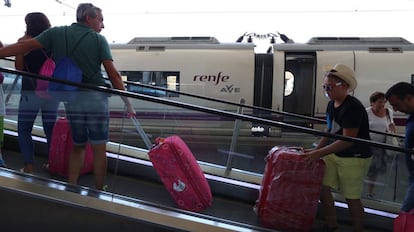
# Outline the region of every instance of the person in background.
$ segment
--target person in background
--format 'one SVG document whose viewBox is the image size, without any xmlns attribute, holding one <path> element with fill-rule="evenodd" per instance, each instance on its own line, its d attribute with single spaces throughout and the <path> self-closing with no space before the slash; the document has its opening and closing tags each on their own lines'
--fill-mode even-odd
<svg viewBox="0 0 414 232">
<path fill-rule="evenodd" d="M 412 84 L 405 82 L 399 82 L 390 87 L 385 93 L 385 97 L 389 103 L 393 108 L 394 111 L 399 111 L 405 113 L 409 115 L 406 125 L 405 130 L 405 137 L 404 144 L 405 148 L 410 149 L 410 150 L 414 149 L 414 87 Z M 402 204 L 401 209 L 402 211 L 407 212 L 414 208 L 414 155 L 407 153 L 405 156 L 406 165 L 409 173 L 408 179 L 409 181 L 409 186 Z"/>
<path fill-rule="evenodd" d="M 51 98 L 43 98 L 37 95 L 34 90 L 36 89 L 36 79 L 28 77 L 22 77 L 22 84 L 18 113 L 18 138 L 20 150 L 23 156 L 24 167 L 20 170 L 26 173 L 33 173 L 34 153 L 35 150 L 32 138 L 32 131 L 35 120 L 39 112 L 41 112 L 43 129 L 46 136 L 48 148 L 49 151 L 52 135 L 53 127 L 57 117 L 57 110 L 59 103 Z M 16 54 L 15 69 L 38 74 L 41 67 L 46 58 L 51 56 L 51 53 L 42 48 L 31 51 L 26 54 Z M 19 39 L 19 41 L 30 39 L 35 37 L 51 27 L 49 20 L 46 15 L 40 12 L 33 12 L 28 14 L 25 16 L 26 30 L 24 36 Z"/>
<path fill-rule="evenodd" d="M 114 66 L 109 45 L 105 38 L 99 32 L 104 28 L 102 10 L 90 3 L 82 3 L 78 5 L 76 12 L 76 18 L 77 22 L 67 26 L 53 27 L 45 31 L 39 35 L 31 39 L 23 40 L 0 49 L 0 57 L 4 57 L 26 53 L 32 50 L 43 48 L 53 53 L 53 60 L 59 60 L 66 56 L 66 42 L 73 45 L 83 37 L 83 38 L 71 56 L 82 71 L 83 75 L 82 82 L 90 85 L 101 86 L 105 86 L 105 80 L 101 72 L 102 63 L 113 87 L 121 90 L 125 90 L 123 81 L 119 73 Z M 65 108 L 66 114 L 69 120 L 74 146 L 69 162 L 69 167 L 68 182 L 72 184 L 77 184 L 79 173 L 83 164 L 86 145 L 88 142 L 91 144 L 94 155 L 94 164 L 95 188 L 103 191 L 107 168 L 106 144 L 109 139 L 109 117 L 108 94 L 84 89 L 77 96 L 74 100 L 65 104 Z M 127 97 L 122 97 L 127 109 L 128 114 L 135 115 L 135 111 Z"/>
<path fill-rule="evenodd" d="M 0 74 L 0 167 L 6 167 L 6 164 L 2 156 L 2 151 L 4 140 L 4 123 L 5 109 L 5 105 L 3 87 L 4 76 L 1 71 Z M 4 47 L 3 46 L 2 42 L 0 40 L 0 48 Z"/>
<path fill-rule="evenodd" d="M 323 207 L 326 223 L 323 229 L 325 231 L 338 231 L 334 201 L 331 189 L 338 189 L 345 198 L 349 208 L 354 231 L 359 232 L 363 232 L 363 225 L 364 209 L 360 198 L 363 190 L 363 181 L 366 176 L 371 159 L 371 153 L 368 145 L 325 137 L 321 137 L 320 141 L 315 149 L 305 150 L 306 154 L 305 160 L 311 164 L 317 160 L 323 157 L 326 165 L 325 173 L 321 189 L 321 203 Z M 356 88 L 357 83 L 353 69 L 341 64 L 337 64 L 325 74 L 323 85 L 325 91 L 330 100 L 327 106 L 327 126 L 326 131 L 333 134 L 369 140 L 369 129 L 368 116 L 365 108 L 359 100 L 348 94 Z"/>
<path fill-rule="evenodd" d="M 395 125 L 393 121 L 393 114 L 392 110 L 385 107 L 386 101 L 384 92 L 373 92 L 369 98 L 370 102 L 370 106 L 366 108 L 367 114 L 368 114 L 370 130 L 382 132 L 390 132 L 395 133 Z M 373 154 L 371 164 L 369 168 L 368 175 L 369 180 L 368 187 L 368 197 L 372 199 L 375 195 L 374 190 L 375 185 L 378 175 L 387 172 L 387 167 L 386 154 L 384 149 L 382 148 L 371 146 L 372 156 Z M 378 133 L 371 132 L 370 134 L 371 140 L 382 143 L 386 143 L 386 135 Z"/>
</svg>

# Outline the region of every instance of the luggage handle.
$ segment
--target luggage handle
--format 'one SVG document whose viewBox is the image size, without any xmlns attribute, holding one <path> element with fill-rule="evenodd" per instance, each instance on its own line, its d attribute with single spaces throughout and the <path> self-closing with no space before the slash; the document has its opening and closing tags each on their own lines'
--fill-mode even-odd
<svg viewBox="0 0 414 232">
<path fill-rule="evenodd" d="M 304 151 L 303 147 L 293 146 L 289 146 L 288 149 L 295 150 L 299 152 L 304 152 Z"/>
<path fill-rule="evenodd" d="M 280 149 L 291 150 L 298 151 L 296 152 L 304 153 L 304 151 L 303 147 L 293 146 L 275 146 L 269 150 L 269 154 L 271 154 Z"/>
<path fill-rule="evenodd" d="M 135 126 L 140 135 L 148 149 L 149 151 L 152 147 L 152 144 L 148 136 L 143 129 L 137 119 L 134 115 L 130 115 L 130 118 L 133 123 Z"/>
<path fill-rule="evenodd" d="M 304 152 L 304 151 L 303 147 L 293 146 L 275 146 L 269 150 L 268 154 L 265 158 L 266 163 L 274 153 L 281 149 L 282 149 L 286 151 L 294 151 L 303 154 Z"/>
</svg>

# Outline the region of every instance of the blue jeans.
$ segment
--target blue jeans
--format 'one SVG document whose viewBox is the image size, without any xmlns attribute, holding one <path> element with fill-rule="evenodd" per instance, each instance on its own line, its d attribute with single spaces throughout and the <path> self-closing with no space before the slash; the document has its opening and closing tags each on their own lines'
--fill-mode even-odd
<svg viewBox="0 0 414 232">
<path fill-rule="evenodd" d="M 42 123 L 45 135 L 47 140 L 48 150 L 49 150 L 54 123 L 56 122 L 57 114 L 57 109 L 60 103 L 51 99 L 45 99 L 41 98 L 34 93 L 34 91 L 24 91 L 21 95 L 18 112 L 18 140 L 21 152 L 23 156 L 24 164 L 33 164 L 34 158 L 34 144 L 32 138 L 32 131 L 34 122 L 40 110 L 42 117 Z"/>
<path fill-rule="evenodd" d="M 108 95 L 104 93 L 89 91 L 80 91 L 75 99 L 65 104 L 65 109 L 67 117 L 69 121 L 72 134 L 73 141 L 75 145 L 84 145 L 88 142 L 92 144 L 103 144 L 109 141 L 109 116 Z"/>
</svg>

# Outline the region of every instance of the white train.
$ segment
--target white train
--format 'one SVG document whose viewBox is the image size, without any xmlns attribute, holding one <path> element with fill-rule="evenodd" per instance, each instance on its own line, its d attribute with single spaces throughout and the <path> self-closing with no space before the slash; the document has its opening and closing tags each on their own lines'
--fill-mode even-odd
<svg viewBox="0 0 414 232">
<path fill-rule="evenodd" d="M 369 95 L 375 91 L 385 91 L 393 84 L 399 81 L 413 82 L 414 68 L 414 45 L 403 38 L 393 37 L 380 38 L 338 37 L 317 37 L 304 44 L 292 43 L 273 44 L 268 53 L 262 54 L 256 54 L 254 44 L 248 43 L 220 43 L 212 37 L 168 37 L 166 38 L 136 38 L 127 44 L 115 44 L 111 46 L 115 64 L 126 80 L 164 87 L 175 90 L 236 102 L 244 98 L 247 104 L 314 117 L 324 118 L 326 105 L 328 100 L 325 96 L 322 87 L 324 73 L 337 63 L 345 64 L 354 69 L 357 77 L 358 85 L 353 94 L 362 101 L 365 106 L 369 106 Z M 406 116 L 396 114 L 397 122 L 402 125 Z M 166 92 L 155 91 L 151 94 L 168 97 Z M 141 88 L 135 88 L 129 85 L 129 90 L 140 92 L 145 91 Z M 168 96 L 179 100 L 179 96 Z"/>
<path fill-rule="evenodd" d="M 375 91 L 385 91 L 393 84 L 399 81 L 414 82 L 414 45 L 405 39 L 396 37 L 374 37 L 370 38 L 348 37 L 317 37 L 304 44 L 294 43 L 284 43 L 272 44 L 267 53 L 256 53 L 254 43 L 219 43 L 214 37 L 146 37 L 135 38 L 126 44 L 111 44 L 115 64 L 125 80 L 204 96 L 238 103 L 243 98 L 246 104 L 313 117 L 324 118 L 327 101 L 322 86 L 324 73 L 337 63 L 346 64 L 354 69 L 359 83 L 353 94 L 362 101 L 365 106 L 369 106 L 369 95 Z M 170 93 L 127 84 L 128 90 L 220 109 L 235 110 L 235 107 Z M 171 112 L 173 118 L 181 114 L 195 115 L 172 107 L 157 106 L 148 102 L 139 102 L 136 106 L 137 112 L 145 112 L 148 118 L 157 118 L 157 113 L 164 118 Z M 112 111 L 122 110 L 119 98 L 112 97 Z M 404 125 L 406 115 L 396 114 L 397 124 Z M 314 126 L 312 123 L 305 126 Z"/>
</svg>

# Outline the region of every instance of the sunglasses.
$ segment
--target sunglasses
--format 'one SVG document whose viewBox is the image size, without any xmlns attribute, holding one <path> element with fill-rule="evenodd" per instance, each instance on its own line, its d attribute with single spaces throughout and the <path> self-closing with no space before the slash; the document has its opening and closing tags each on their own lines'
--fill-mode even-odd
<svg viewBox="0 0 414 232">
<path fill-rule="evenodd" d="M 339 86 L 342 85 L 342 82 L 338 82 L 334 84 L 323 84 L 322 86 L 325 91 L 332 91 L 332 90 L 335 86 Z"/>
</svg>

